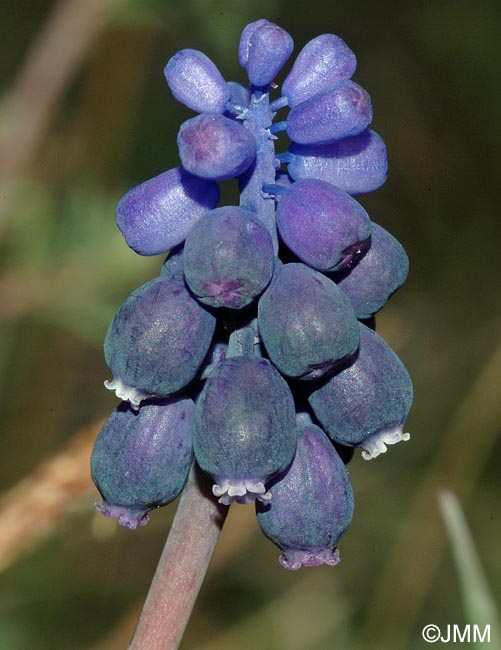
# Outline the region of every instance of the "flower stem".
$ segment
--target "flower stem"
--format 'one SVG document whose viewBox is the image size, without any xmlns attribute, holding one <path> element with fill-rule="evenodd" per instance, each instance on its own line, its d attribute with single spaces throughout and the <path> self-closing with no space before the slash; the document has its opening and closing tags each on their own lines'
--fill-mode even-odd
<svg viewBox="0 0 501 650">
<path fill-rule="evenodd" d="M 272 197 L 265 195 L 262 190 L 264 183 L 271 184 L 275 182 L 275 175 L 277 164 L 275 153 L 274 138 L 270 135 L 269 128 L 272 121 L 272 112 L 270 111 L 269 94 L 254 90 L 246 117 L 242 123 L 255 137 L 257 148 L 256 159 L 253 165 L 239 178 L 240 194 L 240 206 L 255 212 L 257 216 L 267 228 L 272 238 L 275 254 L 278 250 L 278 241 L 275 220 L 275 203 Z"/>
<path fill-rule="evenodd" d="M 174 650 L 178 648 L 213 554 L 229 508 L 218 503 L 212 495 L 209 481 L 194 463 L 182 495 L 175 518 L 158 565 L 138 623 L 129 650 Z"/>
</svg>

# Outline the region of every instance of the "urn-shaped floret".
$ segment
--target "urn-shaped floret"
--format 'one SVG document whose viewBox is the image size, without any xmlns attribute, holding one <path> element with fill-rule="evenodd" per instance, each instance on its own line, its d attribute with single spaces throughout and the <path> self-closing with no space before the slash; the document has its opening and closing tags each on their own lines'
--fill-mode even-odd
<svg viewBox="0 0 501 650">
<path fill-rule="evenodd" d="M 274 265 L 274 256 L 272 239 L 266 227 L 257 219 L 253 213 L 236 206 L 227 206 L 211 211 L 192 228 L 186 240 L 183 259 L 186 282 L 196 297 L 203 303 L 213 307 L 227 307 L 233 309 L 240 309 L 250 304 L 267 286 L 272 276 Z"/>
<path fill-rule="evenodd" d="M 190 398 L 172 398 L 143 405 L 139 411 L 132 410 L 128 404 L 122 403 L 112 414 L 101 431 L 94 446 L 91 459 L 91 469 L 92 477 L 103 498 L 103 504 L 95 506 L 105 515 L 119 520 L 120 525 L 133 529 L 148 522 L 148 511 L 167 504 L 176 498 L 184 486 L 192 459 L 191 430 L 195 405 Z"/>
<path fill-rule="evenodd" d="M 131 249 L 142 255 L 154 255 L 166 252 L 183 242 L 192 225 L 206 212 L 216 207 L 220 197 L 220 187 L 213 181 L 200 178 L 190 174 L 180 166 L 167 171 L 135 187 L 125 194 L 118 204 L 116 214 L 117 224 Z"/>
<path fill-rule="evenodd" d="M 391 296 L 405 281 L 407 277 L 409 266 L 408 258 L 402 245 L 385 229 L 373 222 L 370 246 L 363 256 L 352 266 L 331 275 L 336 283 L 349 298 L 359 319 L 367 319 L 380 310 Z"/>
<path fill-rule="evenodd" d="M 165 397 L 180 391 L 194 378 L 208 351 L 215 328 L 215 317 L 193 298 L 186 287 L 182 276 L 165 275 L 149 282 L 136 289 L 120 307 L 109 328 L 104 343 L 105 359 L 113 375 L 113 381 L 104 383 L 107 387 L 116 391 L 118 397 L 129 400 L 133 406 L 138 406 L 141 401 L 150 396 Z"/>
<path fill-rule="evenodd" d="M 212 476 L 215 482 L 213 491 L 221 503 L 228 504 L 235 500 L 241 503 L 270 499 L 265 484 L 289 464 L 295 451 L 297 437 L 293 399 L 288 385 L 268 360 L 256 357 L 239 356 L 227 358 L 216 366 L 210 375 L 197 401 L 193 431 L 195 457 L 201 468 Z"/>
<path fill-rule="evenodd" d="M 192 49 L 184 49 L 179 51 L 169 60 L 164 69 L 165 78 L 174 96 L 178 101 L 197 112 L 206 112 L 223 113 L 230 98 L 230 90 L 216 65 L 202 52 Z"/>
<path fill-rule="evenodd" d="M 216 180 L 223 180 L 236 177 L 243 173 L 255 159 L 256 153 L 256 143 L 253 135 L 240 123 L 218 114 L 204 113 L 183 123 L 180 128 L 177 141 L 181 163 L 188 172 L 202 178 Z"/>
<path fill-rule="evenodd" d="M 343 462 L 324 432 L 317 426 L 310 423 L 302 426 L 299 433 L 296 453 L 290 467 L 273 481 L 269 489 L 272 496 L 269 504 L 256 503 L 258 522 L 265 535 L 281 549 L 280 563 L 287 569 L 295 570 L 302 566 L 335 565 L 340 561 L 337 543 L 350 524 L 353 516 L 354 502 L 352 487 Z"/>
<path fill-rule="evenodd" d="M 408 372 L 398 357 L 389 346 L 380 336 L 364 325 L 360 324 L 360 344 L 358 353 L 350 364 L 312 392 L 309 398 L 310 404 L 316 416 L 329 436 L 335 441 L 347 446 L 362 447 L 362 455 L 367 461 L 387 451 L 387 445 L 410 439 L 408 434 L 403 432 L 403 426 L 412 404 L 413 388 Z"/>
<path fill-rule="evenodd" d="M 275 271 L 272 282 L 259 301 L 258 310 L 259 331 L 263 343 L 273 364 L 284 374 L 294 378 L 311 380 L 319 378 L 333 371 L 344 360 L 356 352 L 359 341 L 359 329 L 355 314 L 349 300 L 331 280 L 320 273 L 302 264 L 285 264 Z"/>
<path fill-rule="evenodd" d="M 371 230 L 370 218 L 364 208 L 351 196 L 327 182 L 313 179 L 305 179 L 296 182 L 288 189 L 281 194 L 276 213 L 277 224 L 280 235 L 287 247 L 305 263 L 319 271 L 331 271 L 338 270 L 346 266 L 369 245 Z"/>
<path fill-rule="evenodd" d="M 315 95 L 328 90 L 339 81 L 350 79 L 356 68 L 356 56 L 340 37 L 332 34 L 323 34 L 309 41 L 303 48 L 296 59 L 282 86 L 282 95 L 287 97 L 289 106 L 293 107 Z"/>
</svg>

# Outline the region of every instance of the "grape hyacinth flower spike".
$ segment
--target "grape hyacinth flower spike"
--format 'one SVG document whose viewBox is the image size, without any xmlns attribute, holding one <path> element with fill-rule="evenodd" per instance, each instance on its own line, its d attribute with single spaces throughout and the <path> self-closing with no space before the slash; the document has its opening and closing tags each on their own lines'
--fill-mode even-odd
<svg viewBox="0 0 501 650">
<path fill-rule="evenodd" d="M 105 338 L 104 352 L 114 379 L 106 383 L 123 401 L 98 436 L 92 457 L 92 476 L 104 499 L 98 509 L 131 528 L 147 523 L 147 512 L 171 501 L 182 491 L 179 509 L 131 649 L 177 647 L 230 503 L 256 503 L 257 519 L 265 535 L 282 549 L 281 564 L 288 569 L 339 562 L 338 542 L 353 516 L 353 490 L 335 444 L 362 448 L 364 458 L 375 458 L 394 442 L 409 438 L 402 430 L 412 402 L 412 385 L 405 367 L 383 339 L 360 322 L 376 314 L 407 277 L 408 259 L 401 245 L 352 197 L 381 187 L 387 176 L 386 148 L 381 137 L 370 128 L 373 112 L 369 94 L 352 79 L 357 64 L 355 55 L 339 36 L 324 33 L 306 44 L 291 65 L 279 94 L 275 79 L 291 57 L 294 45 L 290 34 L 265 18 L 247 24 L 241 35 L 237 56 L 249 82 L 226 81 L 215 63 L 202 52 L 188 47 L 173 55 L 164 68 L 165 79 L 175 99 L 196 113 L 181 124 L 177 139 L 180 164 L 129 190 L 119 202 L 115 220 L 128 245 L 140 255 L 168 254 L 157 276 L 134 291 L 117 311 Z M 239 205 L 221 205 L 221 180 L 238 181 Z M 150 613 L 158 601 L 173 603 L 172 610 L 161 609 L 164 628 L 152 630 Z M 193 580 L 181 574 L 187 564 L 179 559 L 185 543 L 196 547 L 189 557 Z M 281 150 L 281 131 L 292 141 Z M 208 491 L 199 481 L 209 480 Z"/>
</svg>

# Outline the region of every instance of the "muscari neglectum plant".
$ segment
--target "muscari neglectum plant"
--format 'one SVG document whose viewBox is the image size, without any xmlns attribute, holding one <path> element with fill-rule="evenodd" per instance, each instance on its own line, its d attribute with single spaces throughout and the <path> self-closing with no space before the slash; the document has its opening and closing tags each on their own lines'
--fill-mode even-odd
<svg viewBox="0 0 501 650">
<path fill-rule="evenodd" d="M 401 361 L 374 329 L 374 315 L 407 278 L 408 259 L 400 243 L 372 220 L 354 196 L 375 190 L 384 183 L 387 171 L 386 148 L 380 136 L 370 129 L 372 110 L 369 94 L 352 80 L 356 57 L 340 37 L 325 33 L 303 47 L 283 82 L 279 98 L 269 99 L 277 88 L 273 80 L 291 56 L 294 41 L 286 31 L 263 18 L 244 28 L 237 53 L 250 85 L 225 81 L 215 64 L 199 50 L 186 49 L 176 53 L 165 66 L 165 78 L 175 98 L 198 114 L 181 125 L 177 141 L 181 164 L 130 190 L 117 205 L 117 223 L 129 246 L 142 256 L 169 253 L 159 275 L 134 291 L 120 307 L 105 336 L 105 357 L 114 378 L 104 383 L 123 400 L 100 432 L 91 459 L 92 476 L 103 498 L 97 509 L 131 529 L 147 524 L 149 513 L 184 493 L 131 646 L 151 650 L 178 646 L 230 504 L 255 502 L 258 523 L 265 535 L 281 549 L 280 562 L 287 569 L 339 563 L 338 542 L 353 518 L 353 493 L 343 459 L 348 448 L 360 447 L 365 459 L 375 458 L 392 444 L 410 437 L 402 429 L 412 402 L 412 383 Z M 219 206 L 221 181 L 237 177 L 240 195 L 239 206 Z M 286 152 L 275 151 L 279 131 L 286 131 L 292 143 Z M 274 119 L 286 109 L 285 120 Z"/>
</svg>

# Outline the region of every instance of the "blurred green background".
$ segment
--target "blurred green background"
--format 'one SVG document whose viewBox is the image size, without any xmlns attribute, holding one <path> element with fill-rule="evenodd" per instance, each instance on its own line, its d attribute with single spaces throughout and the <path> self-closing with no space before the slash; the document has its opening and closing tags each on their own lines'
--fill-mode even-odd
<svg viewBox="0 0 501 650">
<path fill-rule="evenodd" d="M 412 263 L 409 281 L 378 316 L 378 328 L 406 363 L 415 384 L 415 403 L 406 427 L 413 437 L 373 463 L 365 463 L 357 454 L 349 467 L 356 498 L 355 521 L 341 543 L 341 565 L 286 573 L 278 563 L 278 551 L 258 532 L 251 507 L 233 507 L 183 643 L 185 650 L 401 650 L 427 647 L 421 637 L 422 626 L 477 623 L 467 605 L 472 582 L 461 580 L 437 502 L 440 490 L 453 489 L 462 504 L 494 601 L 501 596 L 501 520 L 499 512 L 500 263 L 499 212 L 501 85 L 501 5 L 493 1 L 328 2 L 288 0 L 2 0 L 0 75 L 2 90 L 0 109 L 0 361 L 1 423 L 0 487 L 5 493 L 0 509 L 0 649 L 5 650 L 116 650 L 126 647 L 175 511 L 175 504 L 152 515 L 150 525 L 133 533 L 93 512 L 97 494 L 88 479 L 88 452 L 101 421 L 117 404 L 101 384 L 109 375 L 102 357 L 102 341 L 111 318 L 130 291 L 158 273 L 161 258 L 140 258 L 127 248 L 113 220 L 116 201 L 132 186 L 179 163 L 175 143 L 178 125 L 192 114 L 173 100 L 162 76 L 163 65 L 176 50 L 189 46 L 207 52 L 228 79 L 244 80 L 235 54 L 242 27 L 264 16 L 290 31 L 297 51 L 311 38 L 326 31 L 340 35 L 358 55 L 356 80 L 370 92 L 375 110 L 373 127 L 385 138 L 391 171 L 383 189 L 360 199 L 371 215 L 403 242 Z"/>
</svg>

